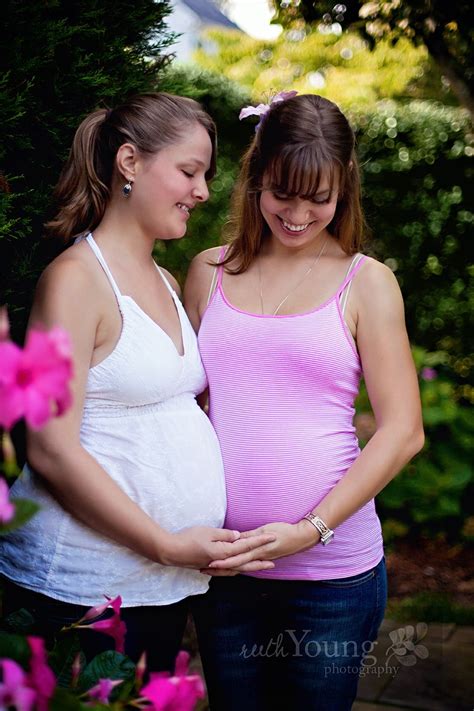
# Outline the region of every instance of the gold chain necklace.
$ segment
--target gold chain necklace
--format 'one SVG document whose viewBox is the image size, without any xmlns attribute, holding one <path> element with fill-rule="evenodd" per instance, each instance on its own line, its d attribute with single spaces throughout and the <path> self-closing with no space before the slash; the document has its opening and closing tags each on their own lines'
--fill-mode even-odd
<svg viewBox="0 0 474 711">
<path fill-rule="evenodd" d="M 270 315 L 275 316 L 283 305 L 302 283 L 311 272 L 322 255 L 325 249 L 327 242 L 327 238 L 323 243 L 320 250 L 315 257 L 312 263 L 302 277 L 290 291 L 286 295 Z M 262 315 L 265 313 L 263 297 L 262 280 L 260 262 L 258 259 L 257 263 L 259 280 L 259 287 L 261 311 Z"/>
</svg>

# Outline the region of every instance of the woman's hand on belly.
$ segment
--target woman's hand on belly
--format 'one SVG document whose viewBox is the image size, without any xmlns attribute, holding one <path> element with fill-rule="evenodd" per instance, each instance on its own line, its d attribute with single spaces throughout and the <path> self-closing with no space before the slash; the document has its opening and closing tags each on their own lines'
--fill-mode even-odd
<svg viewBox="0 0 474 711">
<path fill-rule="evenodd" d="M 204 572 L 211 574 L 222 571 L 229 571 L 242 572 L 263 568 L 249 568 L 252 564 L 262 563 L 291 555 L 309 549 L 318 543 L 320 537 L 318 532 L 313 525 L 303 520 L 295 524 L 290 524 L 282 522 L 271 523 L 250 531 L 242 532 L 240 540 L 248 540 L 266 534 L 273 534 L 275 539 L 255 549 L 236 555 L 229 556 L 224 559 L 215 559 Z"/>
<path fill-rule="evenodd" d="M 267 545 L 275 541 L 277 535 L 271 531 L 248 532 L 241 534 L 237 531 L 207 527 L 199 527 L 195 526 L 173 534 L 169 534 L 160 562 L 166 565 L 199 569 L 202 570 L 208 567 L 212 561 L 221 561 L 229 558 L 237 559 L 241 556 L 252 556 L 249 561 L 261 560 L 260 552 L 264 550 Z M 266 560 L 264 566 L 269 567 Z"/>
</svg>

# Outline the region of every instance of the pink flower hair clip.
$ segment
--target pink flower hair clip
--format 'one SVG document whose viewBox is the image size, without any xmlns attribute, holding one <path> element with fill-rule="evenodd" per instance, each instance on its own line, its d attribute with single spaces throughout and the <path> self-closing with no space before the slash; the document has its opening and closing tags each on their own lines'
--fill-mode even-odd
<svg viewBox="0 0 474 711">
<path fill-rule="evenodd" d="M 264 117 L 268 112 L 273 104 L 282 102 L 294 97 L 298 92 L 294 90 L 290 91 L 283 91 L 278 93 L 270 100 L 269 104 L 260 104 L 255 107 L 251 106 L 244 107 L 240 112 L 239 116 L 239 120 L 242 120 L 250 116 L 255 115 L 260 117 L 259 121 L 255 127 L 255 131 L 258 131 L 259 127 L 260 127 Z"/>
</svg>

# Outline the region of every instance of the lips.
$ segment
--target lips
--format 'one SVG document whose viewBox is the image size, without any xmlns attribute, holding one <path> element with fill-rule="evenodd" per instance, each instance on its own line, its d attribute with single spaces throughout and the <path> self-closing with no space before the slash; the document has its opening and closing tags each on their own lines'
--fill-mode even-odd
<svg viewBox="0 0 474 711">
<path fill-rule="evenodd" d="M 189 216 L 192 209 L 193 208 L 188 205 L 183 203 L 177 203 L 177 207 L 182 211 Z"/>
<path fill-rule="evenodd" d="M 304 234 L 307 230 L 315 221 L 298 225 L 289 222 L 278 216 L 277 216 L 280 223 L 285 233 L 293 235 L 300 235 Z"/>
</svg>

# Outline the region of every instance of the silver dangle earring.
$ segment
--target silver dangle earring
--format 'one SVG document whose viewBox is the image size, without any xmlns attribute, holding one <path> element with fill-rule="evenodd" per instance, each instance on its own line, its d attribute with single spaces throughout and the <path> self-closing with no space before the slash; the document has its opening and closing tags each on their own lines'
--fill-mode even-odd
<svg viewBox="0 0 474 711">
<path fill-rule="evenodd" d="M 132 188 L 133 184 L 131 180 L 128 180 L 126 184 L 122 187 L 122 192 L 125 198 L 129 197 L 132 191 Z"/>
</svg>

